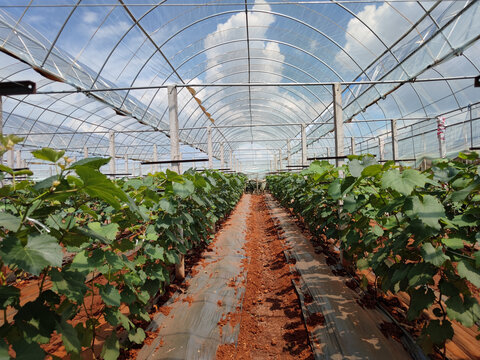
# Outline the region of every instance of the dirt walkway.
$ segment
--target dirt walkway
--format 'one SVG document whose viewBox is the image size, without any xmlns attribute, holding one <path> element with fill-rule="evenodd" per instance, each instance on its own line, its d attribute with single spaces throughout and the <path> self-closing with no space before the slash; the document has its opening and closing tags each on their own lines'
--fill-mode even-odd
<svg viewBox="0 0 480 360">
<path fill-rule="evenodd" d="M 278 237 L 263 196 L 253 195 L 247 220 L 246 253 L 249 262 L 246 266 L 247 276 L 246 290 L 241 313 L 231 316 L 230 322 L 236 322 L 240 320 L 240 331 L 237 347 L 233 344 L 221 345 L 217 352 L 217 359 L 221 360 L 228 359 L 313 359 L 312 352 L 308 344 L 307 335 L 301 316 L 301 311 L 296 293 L 292 284 L 293 276 L 283 254 L 284 244 Z"/>
</svg>

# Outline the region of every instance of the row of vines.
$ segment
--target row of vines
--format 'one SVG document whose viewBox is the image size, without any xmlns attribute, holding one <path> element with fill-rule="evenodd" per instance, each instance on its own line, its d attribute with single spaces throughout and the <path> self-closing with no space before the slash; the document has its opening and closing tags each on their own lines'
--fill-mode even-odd
<svg viewBox="0 0 480 360">
<path fill-rule="evenodd" d="M 38 182 L 27 179 L 32 173 L 26 169 L 19 172 L 0 164 L 0 179 L 3 185 L 0 189 L 0 358 L 44 359 L 46 346 L 54 336 L 61 337 L 61 341 L 70 358 L 80 358 L 83 351 L 90 349 L 93 358 L 100 324 L 106 322 L 116 329 L 104 341 L 100 356 L 105 359 L 118 358 L 122 344 L 118 334 L 127 334 L 124 343 L 143 343 L 146 334 L 139 324 L 151 321 L 146 309 L 170 281 L 171 268 L 180 260 L 178 256 L 201 244 L 210 242 L 215 228 L 215 224 L 234 208 L 243 191 L 245 179 L 239 175 L 227 175 L 213 171 L 198 173 L 192 170 L 180 175 L 169 170 L 140 178 L 112 181 L 99 171 L 100 167 L 108 163 L 110 159 L 88 158 L 73 163 L 62 152 L 46 148 L 31 152 L 35 158 L 57 165 L 57 174 Z M 19 280 L 26 277 L 37 280 L 38 290 L 36 297 L 26 302 L 22 299 Z M 13 136 L 1 137 L 1 156 L 21 140 Z"/>
<path fill-rule="evenodd" d="M 372 156 L 349 156 L 349 163 L 337 168 L 327 162 L 315 162 L 300 174 L 284 174 L 267 177 L 269 188 L 282 205 L 291 209 L 302 218 L 314 236 L 337 239 L 343 255 L 360 270 L 369 270 L 374 274 L 379 291 L 385 293 L 408 293 L 410 300 L 407 315 L 407 321 L 416 321 L 428 309 L 432 314 L 422 325 L 419 341 L 427 351 L 431 352 L 435 347 L 445 350 L 444 343 L 454 335 L 453 320 L 467 327 L 478 326 L 480 317 L 479 292 L 480 280 L 480 168 L 477 153 L 459 155 L 458 161 L 443 159 L 434 161 L 431 168 L 423 172 L 408 168 L 403 169 L 390 161 L 380 165 Z"/>
</svg>

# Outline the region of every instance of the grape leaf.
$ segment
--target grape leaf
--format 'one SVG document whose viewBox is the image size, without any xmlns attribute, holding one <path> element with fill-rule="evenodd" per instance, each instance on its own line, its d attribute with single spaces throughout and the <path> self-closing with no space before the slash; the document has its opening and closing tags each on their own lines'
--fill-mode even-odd
<svg viewBox="0 0 480 360">
<path fill-rule="evenodd" d="M 469 281 L 478 288 L 479 286 L 480 288 L 480 271 L 473 266 L 467 261 L 462 259 L 458 262 L 457 269 L 459 275 Z"/>
<path fill-rule="evenodd" d="M 113 306 L 120 306 L 121 301 L 121 297 L 119 292 L 113 285 L 109 284 L 105 284 L 105 285 L 99 287 L 99 291 L 102 298 L 106 305 Z"/>
<path fill-rule="evenodd" d="M 173 182 L 172 184 L 173 190 L 175 195 L 179 196 L 182 198 L 186 198 L 194 193 L 195 189 L 193 182 L 187 179 L 183 182 L 185 183 Z"/>
<path fill-rule="evenodd" d="M 57 151 L 50 148 L 41 148 L 43 149 L 39 150 L 32 151 L 32 155 L 36 158 L 54 163 L 55 163 L 65 154 L 64 150 Z"/>
<path fill-rule="evenodd" d="M 449 248 L 454 249 L 463 249 L 464 247 L 464 240 L 458 237 L 452 237 L 450 238 L 442 238 L 442 243 Z"/>
<path fill-rule="evenodd" d="M 424 186 L 427 181 L 427 177 L 423 174 L 416 170 L 412 169 L 405 169 L 402 173 L 397 169 L 393 169 L 384 173 L 382 180 L 382 188 L 390 188 L 406 196 L 410 195 L 416 186 L 420 187 Z"/>
<path fill-rule="evenodd" d="M 435 248 L 432 244 L 427 242 L 422 245 L 422 251 L 423 257 L 425 261 L 431 263 L 436 266 L 439 267 L 443 265 L 445 261 L 451 259 L 443 253 L 442 248 L 442 247 Z"/>
<path fill-rule="evenodd" d="M 405 212 L 409 217 L 413 218 L 417 218 L 421 220 L 424 224 L 433 228 L 437 230 L 441 230 L 441 226 L 438 220 L 443 217 L 445 217 L 445 211 L 443 206 L 438 199 L 430 195 L 425 195 L 421 198 L 415 196 L 408 198 L 405 203 Z"/>
<path fill-rule="evenodd" d="M 432 289 L 428 288 L 426 292 L 424 287 L 420 287 L 420 288 L 412 290 L 410 294 L 411 297 L 409 309 L 407 315 L 408 320 L 412 321 L 420 315 L 421 311 L 430 307 L 434 302 L 436 298 L 434 293 Z"/>
<path fill-rule="evenodd" d="M 0 212 L 0 226 L 1 226 L 8 230 L 12 231 L 16 231 L 19 229 L 21 222 L 21 218 L 18 217 L 9 213 L 4 212 Z"/>
<path fill-rule="evenodd" d="M 101 356 L 104 360 L 116 360 L 118 357 L 120 353 L 120 345 L 117 336 L 115 332 L 113 332 L 111 336 L 107 338 L 102 349 Z"/>
<path fill-rule="evenodd" d="M 57 243 L 57 239 L 47 234 L 40 234 L 38 235 L 28 236 L 28 240 L 26 245 L 23 247 L 19 240 L 11 236 L 9 236 L 3 240 L 0 252 L 4 261 L 18 266 L 23 270 L 34 275 L 39 275 L 46 266 L 60 267 L 62 264 L 63 254 L 61 246 Z"/>
</svg>

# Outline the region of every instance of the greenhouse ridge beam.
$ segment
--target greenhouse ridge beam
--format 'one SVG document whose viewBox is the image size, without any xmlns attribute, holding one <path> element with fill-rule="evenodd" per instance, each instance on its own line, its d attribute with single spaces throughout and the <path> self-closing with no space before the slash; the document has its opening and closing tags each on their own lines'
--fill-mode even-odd
<svg viewBox="0 0 480 360">
<path fill-rule="evenodd" d="M 79 4 L 64 3 L 50 4 L 16 4 L 0 5 L 0 8 L 53 8 L 62 7 L 66 8 L 75 7 L 118 7 L 122 6 L 135 7 L 151 7 L 155 6 L 164 7 L 185 7 L 194 6 L 199 7 L 238 6 L 242 6 L 246 3 L 240 2 L 216 3 L 204 3 L 200 4 L 191 2 L 184 2 L 182 3 L 167 3 L 159 5 L 154 3 L 124 3 L 123 5 L 116 3 L 105 3 L 101 4 L 95 3 L 87 4 L 83 3 Z M 385 0 L 338 0 L 334 1 L 330 0 L 313 0 L 311 1 L 286 1 L 282 2 L 276 1 L 269 2 L 263 5 L 299 5 L 320 4 L 330 5 L 337 4 L 383 4 Z M 408 3 L 417 2 L 417 0 L 395 0 L 396 3 Z M 247 5 L 262 5 L 254 2 L 246 2 Z M 426 3 L 438 1 L 436 0 L 421 0 Z"/>
<path fill-rule="evenodd" d="M 65 90 L 53 91 L 37 91 L 36 94 L 41 95 L 60 94 L 83 93 L 92 93 L 98 92 L 121 91 L 140 90 L 159 89 L 165 89 L 172 86 L 181 87 L 273 87 L 287 86 L 290 87 L 315 86 L 332 86 L 337 83 L 343 86 L 358 85 L 370 85 L 393 84 L 418 83 L 427 82 L 448 81 L 465 80 L 474 79 L 479 75 L 471 76 L 460 76 L 436 78 L 432 78 L 397 80 L 343 81 L 317 82 L 289 82 L 279 83 L 275 82 L 269 83 L 204 83 L 182 84 L 160 85 L 124 87 L 120 87 Z"/>
</svg>

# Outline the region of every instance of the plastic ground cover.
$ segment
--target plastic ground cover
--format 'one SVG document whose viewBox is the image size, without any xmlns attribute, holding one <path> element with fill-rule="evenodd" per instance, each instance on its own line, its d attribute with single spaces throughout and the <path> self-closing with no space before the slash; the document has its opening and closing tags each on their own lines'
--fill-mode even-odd
<svg viewBox="0 0 480 360">
<path fill-rule="evenodd" d="M 249 207 L 249 197 L 243 197 L 229 220 L 218 234 L 212 252 L 206 252 L 204 261 L 196 266 L 193 271 L 195 275 L 186 280 L 189 284 L 188 289 L 183 293 L 166 304 L 171 309 L 167 316 L 161 313 L 156 316 L 148 330 L 155 330 L 160 327 L 157 337 L 149 345 L 145 345 L 138 354 L 137 360 L 150 359 L 214 359 L 219 345 L 233 343 L 237 341 L 239 330 L 239 324 L 232 326 L 228 323 L 224 326 L 219 326 L 219 322 L 227 317 L 229 313 L 234 313 L 241 305 L 245 289 L 246 274 L 243 270 L 242 262 L 245 258 L 245 252 L 242 248 L 245 241 L 246 220 Z"/>
</svg>

